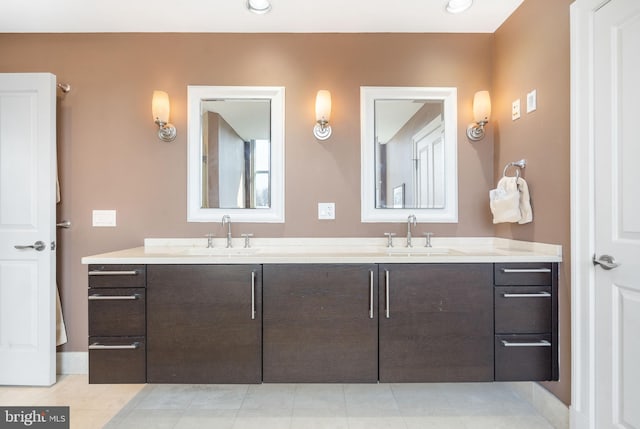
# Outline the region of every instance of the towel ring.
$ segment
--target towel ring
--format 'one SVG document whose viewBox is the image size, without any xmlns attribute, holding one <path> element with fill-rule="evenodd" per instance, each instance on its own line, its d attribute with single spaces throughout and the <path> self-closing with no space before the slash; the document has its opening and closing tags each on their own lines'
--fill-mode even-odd
<svg viewBox="0 0 640 429">
<path fill-rule="evenodd" d="M 516 172 L 516 178 L 518 179 L 520 176 L 520 171 L 521 169 L 526 167 L 526 162 L 525 158 L 515 162 L 511 162 L 506 165 L 503 170 L 503 177 L 506 177 L 508 169 L 511 167 L 517 167 Z"/>
</svg>

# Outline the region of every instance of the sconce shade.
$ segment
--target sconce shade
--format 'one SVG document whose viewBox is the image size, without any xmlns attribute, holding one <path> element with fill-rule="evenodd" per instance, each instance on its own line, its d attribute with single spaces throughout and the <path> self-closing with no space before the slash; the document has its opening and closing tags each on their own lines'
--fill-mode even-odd
<svg viewBox="0 0 640 429">
<path fill-rule="evenodd" d="M 321 122 L 328 123 L 330 119 L 331 113 L 331 93 L 327 90 L 321 90 L 317 92 L 316 101 L 316 121 Z"/>
<path fill-rule="evenodd" d="M 489 122 L 491 114 L 491 103 L 490 96 L 488 91 L 485 90 L 476 92 L 474 96 L 473 106 L 474 118 L 476 122 Z"/>
<path fill-rule="evenodd" d="M 155 90 L 153 93 L 152 104 L 153 120 L 156 121 L 162 122 L 166 124 L 169 120 L 170 112 L 170 106 L 169 97 L 166 92 L 162 91 Z"/>
</svg>

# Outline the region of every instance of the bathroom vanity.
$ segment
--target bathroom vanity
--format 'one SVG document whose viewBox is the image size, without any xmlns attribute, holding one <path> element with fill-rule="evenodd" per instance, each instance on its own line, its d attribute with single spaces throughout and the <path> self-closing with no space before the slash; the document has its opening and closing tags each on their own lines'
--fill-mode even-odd
<svg viewBox="0 0 640 429">
<path fill-rule="evenodd" d="M 558 380 L 558 265 L 561 261 L 561 246 L 490 238 L 448 239 L 433 239 L 435 247 L 387 248 L 385 239 L 255 239 L 252 248 L 243 249 L 240 240 L 229 250 L 217 243 L 207 250 L 205 240 L 146 240 L 144 247 L 85 257 L 82 262 L 89 265 L 89 375 L 91 383 L 133 383 L 390 382 L 522 381 Z"/>
</svg>

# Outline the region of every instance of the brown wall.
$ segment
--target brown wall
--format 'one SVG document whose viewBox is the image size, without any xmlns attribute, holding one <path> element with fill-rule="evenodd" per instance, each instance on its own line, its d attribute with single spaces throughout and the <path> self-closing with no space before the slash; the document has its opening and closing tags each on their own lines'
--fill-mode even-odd
<svg viewBox="0 0 640 429">
<path fill-rule="evenodd" d="M 509 162 L 527 158 L 527 165 L 523 174 L 529 186 L 533 211 L 533 222 L 527 225 L 507 224 L 496 225 L 496 236 L 525 240 L 559 244 L 563 245 L 563 262 L 561 266 L 559 306 L 560 322 L 560 381 L 556 383 L 544 383 L 546 387 L 567 404 L 570 403 L 571 372 L 570 305 L 570 103 L 569 7 L 573 0 L 526 0 L 495 34 L 492 106 L 492 122 L 494 129 L 494 170 L 496 182 L 501 176 L 504 166 Z M 537 111 L 526 114 L 526 93 L 537 89 Z M 511 103 L 519 97 L 521 101 L 521 119 L 511 121 Z"/>
<path fill-rule="evenodd" d="M 443 236 L 502 236 L 564 244 L 568 259 L 568 146 L 568 0 L 527 0 L 497 34 L 210 34 L 0 34 L 0 72 L 53 72 L 60 82 L 72 84 L 72 92 L 58 98 L 58 149 L 62 199 L 57 218 L 72 220 L 73 228 L 58 232 L 58 275 L 70 342 L 63 351 L 84 351 L 87 347 L 86 267 L 79 262 L 82 256 L 142 245 L 144 237 L 200 237 L 209 232 L 221 234 L 220 223 L 186 223 L 186 86 L 190 84 L 231 85 L 269 85 L 286 87 L 286 224 L 234 224 L 234 235 L 249 231 L 262 237 L 379 236 L 384 232 L 406 233 L 404 224 L 364 224 L 360 222 L 360 86 L 454 86 L 458 88 L 459 224 L 422 224 L 417 229 Z M 493 228 L 486 198 L 505 162 L 526 157 L 530 163 L 525 176 L 532 187 L 535 220 L 532 225 Z M 471 144 L 465 137 L 466 126 L 472 119 L 471 103 L 475 90 L 492 90 L 494 114 L 485 140 Z M 167 90 L 171 98 L 171 120 L 179 131 L 175 143 L 158 142 L 150 108 L 153 89 Z M 313 138 L 314 98 L 318 88 L 332 91 L 332 137 L 322 144 Z M 563 264 L 562 329 L 562 383 L 549 387 L 567 403 L 569 363 L 568 358 L 568 264 Z M 535 87 L 539 92 L 538 112 L 511 125 L 506 115 L 512 99 Z M 92 228 L 92 209 L 117 209 L 117 228 Z M 336 202 L 336 221 L 317 221 L 317 202 Z M 552 24 L 540 25 L 530 15 Z M 560 39 L 548 41 L 549 33 Z M 518 76 L 508 73 L 515 66 Z"/>
</svg>

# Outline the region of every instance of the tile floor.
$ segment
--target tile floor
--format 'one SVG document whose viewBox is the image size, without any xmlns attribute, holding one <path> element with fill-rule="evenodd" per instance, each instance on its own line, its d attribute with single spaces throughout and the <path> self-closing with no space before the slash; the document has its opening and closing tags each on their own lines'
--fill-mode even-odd
<svg viewBox="0 0 640 429">
<path fill-rule="evenodd" d="M 180 429 L 191 428 L 311 429 L 322 428 L 340 429 L 379 428 L 404 429 L 430 428 L 439 429 L 553 429 L 552 425 L 504 385 L 497 383 L 421 384 L 275 384 L 251 385 L 88 385 L 86 375 L 62 376 L 57 384 L 49 388 L 27 387 L 0 387 L 0 404 L 7 406 L 18 405 L 69 405 L 71 409 L 71 428 L 83 429 L 164 428 Z"/>
</svg>

